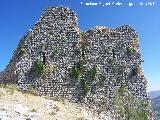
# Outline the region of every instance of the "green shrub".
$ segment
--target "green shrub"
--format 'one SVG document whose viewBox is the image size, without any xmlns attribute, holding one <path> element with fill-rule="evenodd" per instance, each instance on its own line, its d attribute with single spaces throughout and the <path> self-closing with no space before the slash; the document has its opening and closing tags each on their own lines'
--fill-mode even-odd
<svg viewBox="0 0 160 120">
<path fill-rule="evenodd" d="M 0 83 L 0 88 L 4 88 L 8 85 L 4 83 Z"/>
<path fill-rule="evenodd" d="M 113 59 L 109 59 L 108 63 L 112 65 L 113 67 L 115 64 L 115 60 Z"/>
<path fill-rule="evenodd" d="M 35 64 L 35 71 L 37 76 L 39 76 L 43 74 L 44 70 L 44 65 L 42 61 L 36 61 Z"/>
<path fill-rule="evenodd" d="M 83 66 L 83 61 L 80 61 L 76 63 L 76 64 L 72 69 L 72 75 L 75 79 L 79 80 L 79 78 L 82 72 Z"/>
<path fill-rule="evenodd" d="M 125 118 L 122 119 L 131 120 L 147 120 L 147 112 L 145 111 L 147 108 L 149 104 L 147 103 L 143 103 L 145 102 L 137 98 L 135 98 L 135 96 L 125 87 L 118 87 L 120 88 L 116 89 L 114 99 L 113 101 L 115 110 L 119 115 L 120 116 Z"/>
<path fill-rule="evenodd" d="M 26 54 L 26 49 L 22 47 L 22 48 L 19 49 L 18 55 L 21 57 Z"/>
<path fill-rule="evenodd" d="M 84 32 L 80 32 L 80 36 L 82 40 L 83 39 L 86 37 L 86 33 Z"/>
<path fill-rule="evenodd" d="M 85 97 L 86 95 L 90 90 L 89 86 L 86 80 L 82 79 L 80 79 L 80 75 L 81 75 L 84 69 L 84 63 L 85 65 L 84 61 L 80 60 L 79 59 L 79 63 L 78 61 L 75 66 L 72 68 L 71 75 L 72 76 L 77 80 L 78 80 L 78 81 L 82 86 L 83 90 L 83 94 L 82 97 Z M 92 73 L 92 77 L 96 78 L 95 77 L 96 71 L 93 69 Z"/>
<path fill-rule="evenodd" d="M 96 79 L 97 69 L 95 65 L 89 72 L 89 75 L 91 80 L 95 80 Z"/>
<path fill-rule="evenodd" d="M 34 86 L 33 88 L 33 85 L 29 84 L 28 87 L 29 90 L 33 90 Z"/>
<path fill-rule="evenodd" d="M 86 80 L 82 79 L 81 82 L 83 90 L 83 94 L 85 97 L 90 90 L 89 86 Z"/>
<path fill-rule="evenodd" d="M 130 47 L 127 47 L 127 55 L 130 56 L 132 55 L 133 51 L 134 50 Z"/>
<path fill-rule="evenodd" d="M 75 67 L 73 67 L 72 70 L 72 75 L 77 81 L 79 79 L 80 75 L 80 70 Z"/>
</svg>

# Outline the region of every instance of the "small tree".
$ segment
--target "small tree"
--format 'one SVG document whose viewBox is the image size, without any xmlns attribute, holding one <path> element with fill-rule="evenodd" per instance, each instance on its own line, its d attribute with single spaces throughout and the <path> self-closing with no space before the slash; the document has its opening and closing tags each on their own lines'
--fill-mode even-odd
<svg viewBox="0 0 160 120">
<path fill-rule="evenodd" d="M 126 87 L 122 87 L 122 86 L 118 88 L 115 90 L 114 103 L 113 101 L 115 110 L 119 115 L 119 116 L 126 120 L 147 120 L 147 111 L 145 111 L 149 105 L 148 103 L 135 97 Z"/>
</svg>

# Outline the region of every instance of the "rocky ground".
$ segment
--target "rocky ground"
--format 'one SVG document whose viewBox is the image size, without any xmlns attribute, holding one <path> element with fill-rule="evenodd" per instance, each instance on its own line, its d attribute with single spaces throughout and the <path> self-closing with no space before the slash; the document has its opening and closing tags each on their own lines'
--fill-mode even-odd
<svg viewBox="0 0 160 120">
<path fill-rule="evenodd" d="M 94 114 L 89 110 L 77 104 L 77 105 L 73 103 L 68 102 L 67 100 L 63 101 L 60 99 L 51 100 L 46 97 L 42 97 L 31 94 L 27 92 L 22 92 L 15 88 L 15 86 L 11 85 L 9 85 L 5 86 L 1 84 L 0 87 L 0 120 L 112 120 L 103 114 L 101 114 L 98 116 L 95 114 Z"/>
</svg>

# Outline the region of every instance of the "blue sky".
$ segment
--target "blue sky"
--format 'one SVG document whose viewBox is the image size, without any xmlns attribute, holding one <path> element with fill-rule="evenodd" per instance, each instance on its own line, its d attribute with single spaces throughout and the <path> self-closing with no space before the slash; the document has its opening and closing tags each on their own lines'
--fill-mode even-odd
<svg viewBox="0 0 160 120">
<path fill-rule="evenodd" d="M 87 6 L 79 4 L 82 2 L 106 2 L 104 1 L 111 2 L 117 2 L 117 0 L 85 0 L 11 0 L 1 0 L 0 5 L 0 70 L 3 70 L 8 63 L 11 58 L 13 53 L 17 46 L 20 40 L 23 36 L 29 29 L 33 27 L 34 23 L 39 19 L 44 9 L 45 9 L 49 6 L 54 6 L 61 5 L 69 7 L 77 13 L 78 19 L 78 23 L 81 30 L 84 31 L 98 25 L 101 25 L 110 27 L 115 28 L 122 25 L 127 24 L 133 27 L 139 34 L 140 49 L 142 54 L 142 58 L 144 59 L 143 68 L 148 81 L 148 91 L 160 89 L 160 48 L 160 39 L 159 41 L 160 35 L 160 4 L 153 6 L 132 6 L 130 7 L 126 5 L 120 6 L 104 6 L 106 7 L 98 6 Z M 140 1 L 136 0 L 119 0 L 119 2 L 126 2 L 124 3 L 132 2 L 138 4 Z M 153 1 L 151 0 L 140 0 L 144 3 Z M 159 2 L 154 0 L 153 2 Z"/>
</svg>

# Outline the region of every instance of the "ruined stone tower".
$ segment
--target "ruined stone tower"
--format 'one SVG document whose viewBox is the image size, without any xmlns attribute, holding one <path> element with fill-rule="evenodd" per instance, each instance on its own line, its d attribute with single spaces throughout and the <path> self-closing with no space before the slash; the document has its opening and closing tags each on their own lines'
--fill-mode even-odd
<svg viewBox="0 0 160 120">
<path fill-rule="evenodd" d="M 139 49 L 137 32 L 127 25 L 122 26 L 115 29 L 99 26 L 82 33 L 78 27 L 76 14 L 68 8 L 64 7 L 50 7 L 45 10 L 42 16 L 32 29 L 21 39 L 19 44 L 13 55 L 12 59 L 4 71 L 4 76 L 5 81 L 17 84 L 22 89 L 36 90 L 40 95 L 59 96 L 70 100 L 74 102 L 81 102 L 99 112 L 104 111 L 112 113 L 113 119 L 122 120 L 124 119 L 129 120 L 147 120 L 151 119 L 150 114 L 150 101 L 146 92 L 147 84 L 141 65 L 142 61 Z"/>
</svg>

